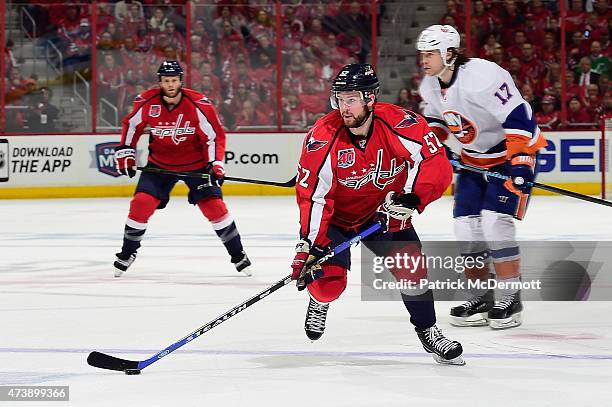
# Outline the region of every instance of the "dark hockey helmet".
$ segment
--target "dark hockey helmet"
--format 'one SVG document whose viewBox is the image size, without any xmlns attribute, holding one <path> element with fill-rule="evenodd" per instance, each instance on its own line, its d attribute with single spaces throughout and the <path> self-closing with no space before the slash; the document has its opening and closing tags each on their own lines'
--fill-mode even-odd
<svg viewBox="0 0 612 407">
<path fill-rule="evenodd" d="M 174 60 L 165 60 L 160 66 L 157 72 L 158 77 L 160 78 L 163 76 L 179 76 L 182 81 L 183 71 L 178 61 Z"/>
<path fill-rule="evenodd" d="M 368 64 L 349 64 L 342 68 L 334 80 L 332 80 L 330 101 L 333 109 L 338 109 L 337 96 L 337 92 L 347 92 L 356 91 L 360 93 L 364 103 L 369 99 L 372 94 L 376 100 L 380 86 L 379 81 L 372 65 Z"/>
</svg>

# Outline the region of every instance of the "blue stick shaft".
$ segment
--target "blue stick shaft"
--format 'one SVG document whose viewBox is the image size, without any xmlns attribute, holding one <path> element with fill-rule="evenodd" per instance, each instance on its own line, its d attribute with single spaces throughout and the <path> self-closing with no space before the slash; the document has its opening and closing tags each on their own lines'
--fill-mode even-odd
<svg viewBox="0 0 612 407">
<path fill-rule="evenodd" d="M 240 312 L 277 290 L 291 282 L 291 275 L 288 275 L 271 286 L 240 304 L 236 306 L 227 312 L 194 331 L 185 337 L 162 350 L 148 359 L 138 362 L 138 369 L 143 369 L 148 366 L 195 339 Z M 316 261 L 320 264 L 337 254 L 347 249 L 360 241 L 366 237 L 378 231 L 382 226 L 378 223 L 374 223 L 353 238 L 340 244 L 325 256 Z"/>
</svg>

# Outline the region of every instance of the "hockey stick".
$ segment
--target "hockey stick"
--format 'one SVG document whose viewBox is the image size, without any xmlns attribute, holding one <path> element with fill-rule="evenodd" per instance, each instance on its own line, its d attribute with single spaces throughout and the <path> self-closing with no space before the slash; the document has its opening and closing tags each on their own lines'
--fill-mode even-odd
<svg viewBox="0 0 612 407">
<path fill-rule="evenodd" d="M 122 371 L 126 374 L 139 374 L 141 370 L 195 339 L 205 333 L 279 289 L 292 281 L 290 274 L 267 288 L 218 317 L 197 329 L 178 341 L 169 346 L 147 359 L 140 361 L 127 360 L 111 356 L 107 354 L 95 351 L 90 353 L 87 359 L 87 363 L 94 367 L 111 370 Z M 379 223 L 375 223 L 354 237 L 340 244 L 334 248 L 323 257 L 317 260 L 314 264 L 319 265 L 377 231 L 382 227 Z"/>
<path fill-rule="evenodd" d="M 205 173 L 188 172 L 168 170 L 159 168 L 149 167 L 137 167 L 137 170 L 154 173 L 173 175 L 181 177 L 189 177 L 206 179 L 210 182 L 210 175 Z M 296 185 L 297 176 L 295 176 L 290 180 L 286 182 L 280 182 L 250 179 L 237 177 L 225 176 L 225 180 L 248 183 L 267 185 L 290 188 Z"/>
<path fill-rule="evenodd" d="M 527 182 L 528 186 L 545 190 L 559 194 L 590 202 L 610 207 L 612 207 L 612 202 L 567 190 L 536 182 Z M 451 164 L 455 167 L 475 172 L 481 173 L 487 176 L 505 180 L 509 179 L 511 177 L 496 172 L 492 172 L 482 168 L 462 163 L 456 160 L 450 160 Z"/>
</svg>

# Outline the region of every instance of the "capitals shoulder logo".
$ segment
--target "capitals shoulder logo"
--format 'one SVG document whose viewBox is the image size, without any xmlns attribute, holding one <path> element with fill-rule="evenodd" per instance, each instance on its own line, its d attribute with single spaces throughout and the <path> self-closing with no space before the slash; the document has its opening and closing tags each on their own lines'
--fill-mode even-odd
<svg viewBox="0 0 612 407">
<path fill-rule="evenodd" d="M 98 170 L 103 173 L 109 175 L 113 177 L 119 177 L 120 175 L 116 169 L 115 158 L 114 159 L 115 148 L 121 144 L 117 142 L 105 142 L 105 143 L 96 144 L 94 153 L 95 155 L 95 160 Z"/>
<path fill-rule="evenodd" d="M 307 152 L 314 152 L 319 150 L 329 143 L 327 142 L 329 141 L 316 140 L 313 135 L 316 128 L 317 127 L 313 127 L 308 133 L 307 136 L 307 140 L 304 146 Z"/>
<path fill-rule="evenodd" d="M 408 111 L 404 110 L 404 115 L 403 119 L 394 126 L 394 128 L 408 128 L 412 126 L 413 125 L 418 123 L 418 120 L 416 116 L 412 113 Z"/>
<path fill-rule="evenodd" d="M 449 110 L 442 113 L 443 118 L 449 129 L 461 144 L 469 144 L 474 141 L 478 134 L 478 130 L 475 123 L 459 112 Z"/>
</svg>

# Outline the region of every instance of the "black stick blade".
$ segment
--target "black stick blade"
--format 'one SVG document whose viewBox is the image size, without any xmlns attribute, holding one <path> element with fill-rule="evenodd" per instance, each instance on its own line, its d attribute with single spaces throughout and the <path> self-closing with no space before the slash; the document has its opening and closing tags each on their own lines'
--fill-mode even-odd
<svg viewBox="0 0 612 407">
<path fill-rule="evenodd" d="M 114 357 L 100 352 L 95 351 L 90 353 L 87 359 L 87 363 L 91 366 L 104 369 L 120 371 L 124 371 L 127 369 L 138 369 L 138 362 Z"/>
</svg>

